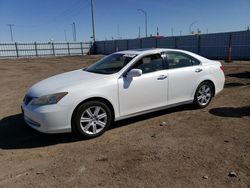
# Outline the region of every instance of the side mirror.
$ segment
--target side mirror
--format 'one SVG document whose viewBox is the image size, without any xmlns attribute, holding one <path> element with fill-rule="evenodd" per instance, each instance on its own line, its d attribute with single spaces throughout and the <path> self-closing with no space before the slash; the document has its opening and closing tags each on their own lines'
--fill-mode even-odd
<svg viewBox="0 0 250 188">
<path fill-rule="evenodd" d="M 128 79 L 129 78 L 138 77 L 142 75 L 142 70 L 140 69 L 134 69 L 130 70 L 127 74 Z"/>
</svg>

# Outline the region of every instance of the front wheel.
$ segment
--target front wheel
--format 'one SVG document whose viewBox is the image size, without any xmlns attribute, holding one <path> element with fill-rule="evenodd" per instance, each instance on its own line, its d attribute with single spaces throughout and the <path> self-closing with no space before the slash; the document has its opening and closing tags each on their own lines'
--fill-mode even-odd
<svg viewBox="0 0 250 188">
<path fill-rule="evenodd" d="M 73 132 L 77 134 L 86 138 L 93 138 L 99 136 L 105 132 L 107 130 L 111 123 L 112 119 L 112 115 L 110 110 L 108 106 L 105 104 L 101 102 L 97 101 L 90 101 L 81 105 L 77 110 L 73 118 L 73 123 L 72 128 Z"/>
<path fill-rule="evenodd" d="M 210 83 L 206 82 L 204 82 L 200 84 L 197 89 L 195 95 L 194 99 L 194 103 L 197 107 L 202 108 L 206 108 L 204 107 L 208 106 L 211 101 L 212 97 L 212 93 L 213 89 Z"/>
</svg>

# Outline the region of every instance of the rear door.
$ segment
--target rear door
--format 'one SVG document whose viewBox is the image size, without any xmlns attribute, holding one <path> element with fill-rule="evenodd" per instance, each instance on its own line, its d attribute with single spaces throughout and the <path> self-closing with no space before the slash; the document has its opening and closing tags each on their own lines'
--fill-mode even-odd
<svg viewBox="0 0 250 188">
<path fill-rule="evenodd" d="M 201 79 L 204 75 L 205 71 L 202 66 L 200 61 L 189 55 L 185 53 L 174 51 L 170 51 L 166 52 L 166 57 L 168 65 L 168 78 L 169 83 L 168 104 L 172 104 L 189 101 L 189 100 L 193 100 L 195 91 Z"/>
</svg>

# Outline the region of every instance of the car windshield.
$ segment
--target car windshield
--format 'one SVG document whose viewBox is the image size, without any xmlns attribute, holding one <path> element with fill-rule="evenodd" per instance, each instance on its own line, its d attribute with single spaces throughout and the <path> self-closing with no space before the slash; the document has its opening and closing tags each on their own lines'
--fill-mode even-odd
<svg viewBox="0 0 250 188">
<path fill-rule="evenodd" d="M 85 71 L 90 72 L 102 74 L 111 74 L 115 73 L 119 71 L 125 66 L 134 58 L 137 56 L 134 54 L 126 54 L 118 53 L 116 54 L 112 54 L 105 57 L 94 64 L 86 68 Z"/>
</svg>

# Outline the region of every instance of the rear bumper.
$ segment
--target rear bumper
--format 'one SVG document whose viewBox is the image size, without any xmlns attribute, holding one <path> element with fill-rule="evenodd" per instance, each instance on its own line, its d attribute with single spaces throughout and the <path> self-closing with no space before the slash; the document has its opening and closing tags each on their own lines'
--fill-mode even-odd
<svg viewBox="0 0 250 188">
<path fill-rule="evenodd" d="M 215 95 L 216 95 L 221 92 L 224 88 L 225 81 L 225 77 L 224 73 L 220 74 L 219 73 L 217 80 L 217 82 L 215 86 Z"/>
<path fill-rule="evenodd" d="M 28 125 L 34 129 L 35 129 L 40 132 L 47 133 L 60 133 L 71 132 L 71 110 L 70 108 L 66 106 L 62 106 L 57 104 L 53 105 L 49 105 L 43 106 L 38 107 L 30 105 L 26 105 L 23 103 L 21 107 L 23 112 L 24 120 Z"/>
</svg>

